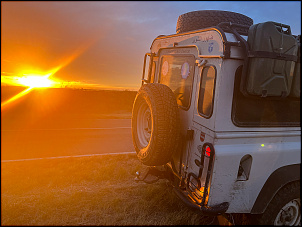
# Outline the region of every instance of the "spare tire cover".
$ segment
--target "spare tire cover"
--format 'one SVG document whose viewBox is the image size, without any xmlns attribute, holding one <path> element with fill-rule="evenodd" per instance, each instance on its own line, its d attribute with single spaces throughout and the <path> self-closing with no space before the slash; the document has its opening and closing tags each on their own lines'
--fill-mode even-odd
<svg viewBox="0 0 302 227">
<path fill-rule="evenodd" d="M 179 16 L 177 21 L 176 32 L 177 34 L 180 33 L 196 30 L 209 27 L 217 26 L 219 23 L 224 22 L 228 22 L 249 26 L 253 25 L 253 20 L 249 17 L 238 13 L 226 11 L 214 10 L 201 10 L 199 11 L 195 11 L 186 13 Z M 246 30 L 242 28 L 237 29 L 237 30 L 239 34 L 242 34 L 246 33 Z"/>
<path fill-rule="evenodd" d="M 132 125 L 132 136 L 134 147 L 136 151 L 138 159 L 144 164 L 148 166 L 156 166 L 165 164 L 170 161 L 173 154 L 178 147 L 179 137 L 179 112 L 177 103 L 173 92 L 168 86 L 156 83 L 152 83 L 148 84 L 145 84 L 141 87 L 136 96 L 133 107 L 131 123 Z"/>
</svg>

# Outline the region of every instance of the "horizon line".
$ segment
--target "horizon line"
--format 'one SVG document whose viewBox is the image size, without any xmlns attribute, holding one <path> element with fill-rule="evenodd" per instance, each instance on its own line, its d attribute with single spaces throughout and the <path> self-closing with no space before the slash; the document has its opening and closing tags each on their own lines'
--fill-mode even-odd
<svg viewBox="0 0 302 227">
<path fill-rule="evenodd" d="M 38 89 L 66 89 L 83 90 L 116 90 L 133 91 L 138 91 L 139 89 L 139 87 L 136 88 L 132 87 L 117 87 L 105 86 L 107 87 L 99 86 L 86 86 L 88 87 L 82 86 L 67 86 L 63 87 L 51 87 L 35 88 Z M 1 87 L 21 87 L 25 89 L 29 87 L 27 86 L 18 85 L 2 84 L 1 82 Z"/>
</svg>

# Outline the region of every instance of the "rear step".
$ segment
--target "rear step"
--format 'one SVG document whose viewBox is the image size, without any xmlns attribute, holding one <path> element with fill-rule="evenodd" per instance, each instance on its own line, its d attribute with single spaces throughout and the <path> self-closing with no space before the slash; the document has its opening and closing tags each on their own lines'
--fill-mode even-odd
<svg viewBox="0 0 302 227">
<path fill-rule="evenodd" d="M 213 215 L 220 215 L 226 212 L 229 206 L 229 204 L 228 202 L 224 202 L 211 207 L 206 206 L 202 206 L 198 205 L 191 200 L 189 198 L 186 192 L 182 191 L 179 189 L 175 187 L 173 187 L 173 192 L 189 207 L 201 214 L 210 216 Z"/>
</svg>

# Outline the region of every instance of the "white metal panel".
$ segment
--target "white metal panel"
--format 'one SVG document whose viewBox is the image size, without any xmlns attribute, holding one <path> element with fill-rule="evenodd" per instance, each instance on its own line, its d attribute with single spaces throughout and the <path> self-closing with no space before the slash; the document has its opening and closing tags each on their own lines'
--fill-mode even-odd
<svg viewBox="0 0 302 227">
<path fill-rule="evenodd" d="M 220 81 L 221 69 L 222 59 L 216 58 L 206 58 L 207 62 L 205 66 L 211 66 L 215 67 L 216 71 L 216 79 L 215 84 L 214 99 L 213 112 L 211 117 L 210 118 L 206 118 L 202 116 L 198 113 L 198 102 L 199 90 L 201 74 L 202 73 L 201 71 L 198 78 L 198 82 L 196 85 L 196 93 L 197 99 L 196 97 L 195 104 L 193 121 L 200 125 L 204 126 L 214 131 L 215 129 L 215 123 L 217 108 L 216 108 L 218 104 L 219 92 L 221 82 Z M 202 72 L 202 67 L 201 70 Z"/>
<path fill-rule="evenodd" d="M 253 133 L 249 135 L 246 134 L 247 138 L 244 139 L 235 133 L 231 136 L 224 138 L 220 134 L 215 141 L 215 161 L 210 191 L 209 206 L 223 202 L 230 202 L 228 213 L 246 213 L 250 212 L 261 189 L 268 178 L 275 170 L 283 166 L 300 163 L 301 157 L 301 140 L 299 134 L 293 132 L 291 136 L 277 136 L 276 132 L 273 136 L 268 135 L 265 137 L 261 136 L 262 134 Z M 237 181 L 237 176 L 240 160 L 246 154 L 252 155 L 252 165 L 249 179 L 246 181 Z"/>
<path fill-rule="evenodd" d="M 213 57 L 223 57 L 223 40 L 221 35 L 218 30 L 214 29 L 205 30 L 198 32 L 193 32 L 173 35 L 160 37 L 155 39 L 150 49 L 152 53 L 156 53 L 162 48 L 172 47 L 176 44 L 177 47 L 186 46 L 196 46 L 199 51 L 198 55 L 203 55 Z"/>
</svg>

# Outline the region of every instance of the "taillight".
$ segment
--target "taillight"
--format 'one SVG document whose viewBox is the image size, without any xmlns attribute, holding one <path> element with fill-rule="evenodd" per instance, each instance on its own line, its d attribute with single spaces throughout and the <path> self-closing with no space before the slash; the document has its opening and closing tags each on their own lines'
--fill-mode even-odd
<svg viewBox="0 0 302 227">
<path fill-rule="evenodd" d="M 210 157 L 212 151 L 210 146 L 206 145 L 204 149 L 205 155 L 206 157 Z"/>
</svg>

